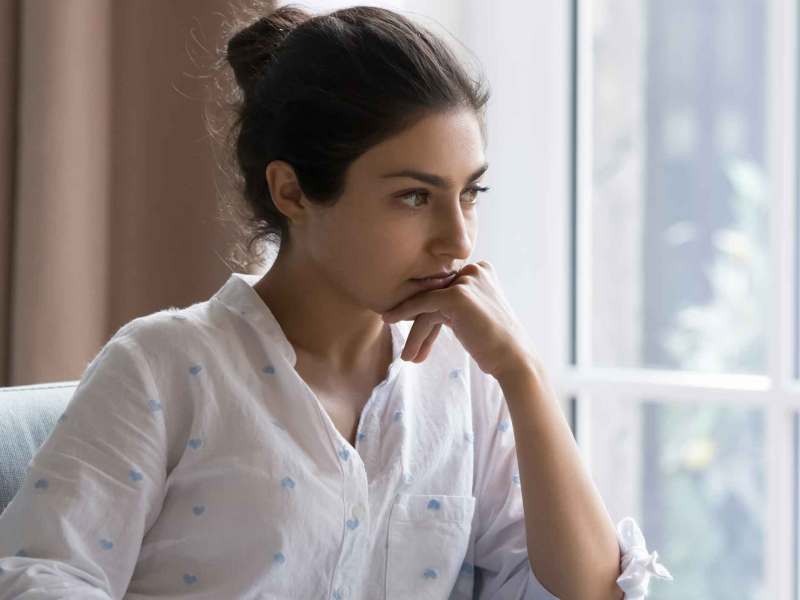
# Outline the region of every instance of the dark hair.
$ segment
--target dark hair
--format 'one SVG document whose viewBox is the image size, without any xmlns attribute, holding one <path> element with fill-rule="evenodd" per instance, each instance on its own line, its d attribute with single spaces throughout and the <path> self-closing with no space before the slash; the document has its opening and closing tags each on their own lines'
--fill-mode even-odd
<svg viewBox="0 0 800 600">
<path fill-rule="evenodd" d="M 294 3 L 276 9 L 268 5 L 260 18 L 232 32 L 219 65 L 228 64 L 232 69 L 237 89 L 233 90 L 231 106 L 235 115 L 224 141 L 229 159 L 236 158 L 230 174 L 238 183 L 236 193 L 245 201 L 238 225 L 250 236 L 244 247 L 244 261 L 230 257 L 245 268 L 259 259 L 251 250 L 256 241 L 274 241 L 279 247 L 288 234 L 287 218 L 273 204 L 265 177 L 266 166 L 273 160 L 284 160 L 293 167 L 304 195 L 319 204 L 333 204 L 343 194 L 347 167 L 371 147 L 409 127 L 425 116 L 462 108 L 472 109 L 479 121 L 483 139 L 486 144 L 485 109 L 491 92 L 483 79 L 474 80 L 448 46 L 434 34 L 399 13 L 377 7 L 354 6 L 314 16 Z M 226 207 L 236 212 L 235 202 Z"/>
</svg>

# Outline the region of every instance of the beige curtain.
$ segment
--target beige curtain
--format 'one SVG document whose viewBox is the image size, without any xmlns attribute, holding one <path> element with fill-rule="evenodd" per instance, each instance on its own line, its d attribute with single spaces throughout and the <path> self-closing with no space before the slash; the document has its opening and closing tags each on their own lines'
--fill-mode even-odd
<svg viewBox="0 0 800 600">
<path fill-rule="evenodd" d="M 218 219 L 216 183 L 220 180 L 203 120 L 205 96 L 202 47 L 211 52 L 220 44 L 222 14 L 229 14 L 229 0 L 0 0 L 0 241 L 0 385 L 17 385 L 78 379 L 92 357 L 121 325 L 136 317 L 170 306 L 183 306 L 209 298 L 235 267 L 225 261 L 234 233 Z"/>
</svg>

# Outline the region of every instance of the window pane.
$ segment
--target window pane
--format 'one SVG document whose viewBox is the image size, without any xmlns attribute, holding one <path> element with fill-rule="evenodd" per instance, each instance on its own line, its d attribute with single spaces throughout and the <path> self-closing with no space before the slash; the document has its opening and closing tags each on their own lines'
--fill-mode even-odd
<svg viewBox="0 0 800 600">
<path fill-rule="evenodd" d="M 592 2 L 593 150 L 591 205 L 591 359 L 596 366 L 665 368 L 710 372 L 764 373 L 766 366 L 766 295 L 768 288 L 768 201 L 765 168 L 766 2 L 751 0 L 712 2 L 689 0 L 580 0 Z"/>
<path fill-rule="evenodd" d="M 655 550 L 676 579 L 672 582 L 654 581 L 648 600 L 683 600 L 687 598 L 766 600 L 764 565 L 766 516 L 765 421 L 763 410 L 708 402 L 698 403 L 651 401 L 635 402 L 594 395 L 591 400 L 590 443 L 592 475 L 615 523 L 625 516 L 633 516 L 641 526 L 650 551 Z"/>
</svg>

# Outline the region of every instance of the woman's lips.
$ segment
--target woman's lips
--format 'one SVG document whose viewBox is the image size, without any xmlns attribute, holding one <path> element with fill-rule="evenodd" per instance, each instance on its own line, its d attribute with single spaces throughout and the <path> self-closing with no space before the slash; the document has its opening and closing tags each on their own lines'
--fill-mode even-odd
<svg viewBox="0 0 800 600">
<path fill-rule="evenodd" d="M 439 277 L 419 279 L 411 279 L 412 282 L 426 289 L 438 289 L 447 287 L 456 276 L 457 274 L 454 273 L 444 277 Z"/>
</svg>

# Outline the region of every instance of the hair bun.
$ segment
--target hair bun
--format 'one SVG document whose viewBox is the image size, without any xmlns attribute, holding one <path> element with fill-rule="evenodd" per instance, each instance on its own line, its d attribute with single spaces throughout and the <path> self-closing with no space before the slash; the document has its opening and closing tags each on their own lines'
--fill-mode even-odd
<svg viewBox="0 0 800 600">
<path fill-rule="evenodd" d="M 226 58 L 233 70 L 238 85 L 244 91 L 246 96 L 250 96 L 265 69 L 284 40 L 294 28 L 311 17 L 306 11 L 290 5 L 279 8 L 268 16 L 262 17 L 237 33 L 227 42 Z"/>
</svg>

